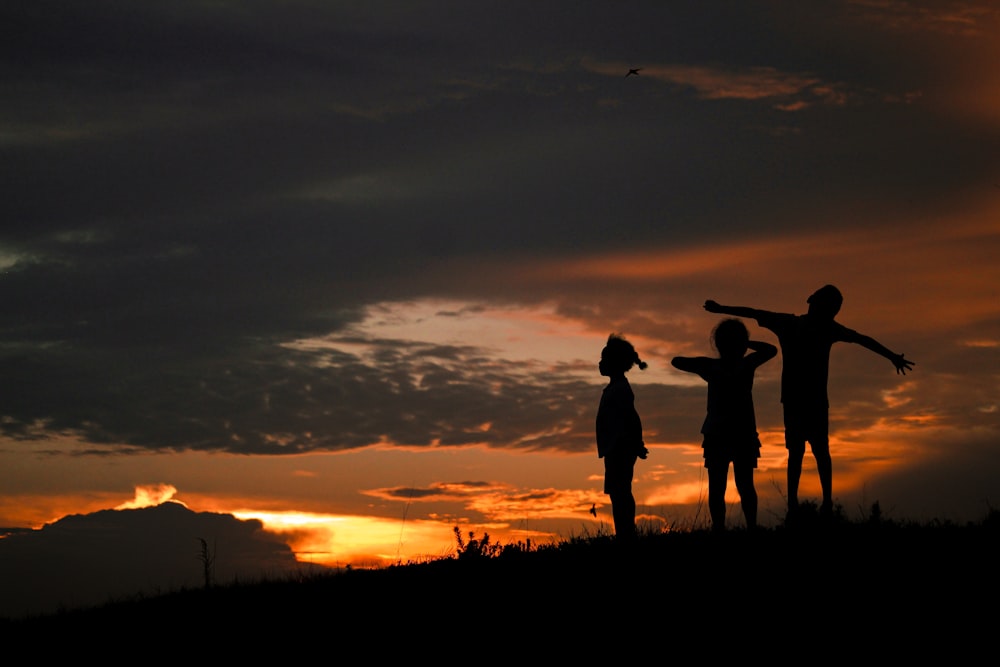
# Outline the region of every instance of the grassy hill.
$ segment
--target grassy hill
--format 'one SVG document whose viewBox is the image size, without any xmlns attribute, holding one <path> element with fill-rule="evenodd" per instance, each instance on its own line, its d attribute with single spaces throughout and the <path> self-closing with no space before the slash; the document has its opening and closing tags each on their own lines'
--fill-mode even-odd
<svg viewBox="0 0 1000 667">
<path fill-rule="evenodd" d="M 768 649 L 770 655 L 784 663 L 788 651 L 807 659 L 857 653 L 895 660 L 905 656 L 924 659 L 947 653 L 950 659 L 989 645 L 996 627 L 1000 512 L 991 512 L 982 522 L 964 525 L 934 522 L 919 525 L 872 519 L 857 522 L 808 516 L 794 526 L 716 534 L 703 530 L 641 535 L 636 544 L 626 548 L 609 535 L 598 535 L 535 548 L 524 544 L 498 545 L 488 537 L 461 539 L 455 556 L 429 562 L 277 580 L 239 583 L 111 602 L 102 606 L 0 623 L 6 637 L 43 631 L 46 636 L 109 636 L 197 656 L 226 646 L 225 657 L 260 657 L 256 652 L 305 641 L 362 647 L 373 658 L 401 658 L 429 652 L 443 659 L 464 660 L 463 653 L 519 645 L 522 656 L 607 657 L 616 645 L 627 654 L 643 655 L 641 650 L 693 650 L 705 657 Z"/>
</svg>

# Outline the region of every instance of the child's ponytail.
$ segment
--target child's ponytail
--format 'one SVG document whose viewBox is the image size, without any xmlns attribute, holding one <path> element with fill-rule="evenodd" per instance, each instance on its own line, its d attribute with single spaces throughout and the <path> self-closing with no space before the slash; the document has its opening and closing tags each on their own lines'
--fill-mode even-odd
<svg viewBox="0 0 1000 667">
<path fill-rule="evenodd" d="M 637 366 L 641 370 L 645 370 L 649 364 L 641 360 L 633 345 L 620 334 L 613 333 L 608 337 L 607 347 L 614 357 L 620 360 L 627 372 L 633 365 Z"/>
</svg>

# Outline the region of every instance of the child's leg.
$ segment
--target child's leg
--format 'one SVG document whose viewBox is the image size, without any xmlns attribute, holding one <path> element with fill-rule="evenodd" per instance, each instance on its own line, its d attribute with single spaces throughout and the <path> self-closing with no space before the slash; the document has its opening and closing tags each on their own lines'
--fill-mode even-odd
<svg viewBox="0 0 1000 667">
<path fill-rule="evenodd" d="M 788 452 L 787 475 L 787 501 L 789 510 L 795 510 L 798 506 L 798 490 L 801 474 L 805 448 L 805 441 L 789 441 L 786 435 L 786 447 Z"/>
<path fill-rule="evenodd" d="M 636 537 L 635 519 L 636 505 L 632 492 L 618 492 L 610 495 L 616 537 L 620 539 L 630 539 Z"/>
<path fill-rule="evenodd" d="M 727 487 L 729 468 L 729 463 L 720 464 L 716 463 L 708 466 L 709 489 L 708 494 L 708 503 L 712 524 L 712 530 L 717 531 L 725 530 L 725 516 L 726 512 L 725 495 Z"/>
<path fill-rule="evenodd" d="M 747 530 L 751 531 L 755 529 L 757 524 L 757 519 L 758 497 L 755 489 L 753 476 L 754 467 L 747 465 L 734 464 L 734 475 L 735 483 L 741 499 L 741 505 L 746 522 Z"/>
<path fill-rule="evenodd" d="M 823 438 L 811 443 L 814 458 L 815 458 L 822 491 L 822 501 L 821 512 L 828 513 L 832 511 L 832 459 L 829 448 L 829 443 L 828 438 Z"/>
<path fill-rule="evenodd" d="M 632 486 L 635 458 L 622 458 L 607 456 L 605 460 L 605 480 L 604 489 L 611 501 L 616 538 L 628 540 L 636 536 L 635 521 L 636 504 L 632 492 Z"/>
<path fill-rule="evenodd" d="M 788 452 L 787 473 L 787 502 L 789 512 L 794 512 L 798 506 L 798 491 L 806 443 L 806 436 L 809 410 L 804 406 L 791 406 L 785 402 L 783 408 L 785 444 Z"/>
</svg>

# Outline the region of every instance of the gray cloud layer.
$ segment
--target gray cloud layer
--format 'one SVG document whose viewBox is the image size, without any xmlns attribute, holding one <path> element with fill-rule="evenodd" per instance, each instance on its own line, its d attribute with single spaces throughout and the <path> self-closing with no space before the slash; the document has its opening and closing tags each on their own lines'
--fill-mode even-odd
<svg viewBox="0 0 1000 667">
<path fill-rule="evenodd" d="M 0 602 L 0 616 L 12 618 L 53 613 L 59 610 L 101 605 L 110 601 L 204 587 L 206 583 L 205 565 L 208 565 L 208 585 L 228 585 L 235 581 L 274 580 L 307 573 L 284 541 L 263 532 L 259 521 L 239 521 L 230 515 L 191 511 L 178 503 L 168 502 L 155 507 L 127 510 L 107 510 L 87 515 L 71 515 L 37 530 L 9 536 L 0 541 L 0 580 L 4 593 Z M 312 574 L 324 569 L 314 567 Z"/>
<path fill-rule="evenodd" d="M 990 6 L 926 2 L 920 10 L 847 2 L 805 7 L 731 3 L 724 11 L 673 3 L 505 3 L 494 12 L 468 3 L 200 3 L 38 2 L 0 7 L 0 51 L 5 103 L 0 111 L 0 176 L 7 192 L 0 202 L 0 364 L 0 431 L 17 439 L 71 432 L 94 444 L 272 453 L 355 448 L 383 440 L 409 445 L 487 443 L 493 446 L 590 448 L 592 386 L 556 370 L 493 359 L 477 347 L 426 348 L 403 341 L 373 341 L 380 351 L 374 364 L 346 352 L 305 350 L 283 344 L 309 337 L 342 335 L 372 302 L 435 296 L 532 303 L 555 300 L 569 312 L 588 298 L 596 313 L 611 312 L 616 296 L 554 279 L 510 280 L 522 263 L 609 251 L 686 246 L 783 234 L 806 225 L 851 227 L 856 209 L 944 210 L 957 192 L 992 179 L 997 167 L 998 128 L 975 113 L 946 113 L 939 98 L 962 64 L 986 52 L 999 20 Z M 678 405 L 678 392 L 699 414 L 701 393 L 655 386 L 659 405 Z M 649 419 L 664 432 L 679 414 Z M 484 277 L 483 263 L 511 272 Z M 579 435 L 534 439 L 534 434 L 557 431 Z M 486 420 L 495 423 L 488 436 L 475 429 Z"/>
</svg>

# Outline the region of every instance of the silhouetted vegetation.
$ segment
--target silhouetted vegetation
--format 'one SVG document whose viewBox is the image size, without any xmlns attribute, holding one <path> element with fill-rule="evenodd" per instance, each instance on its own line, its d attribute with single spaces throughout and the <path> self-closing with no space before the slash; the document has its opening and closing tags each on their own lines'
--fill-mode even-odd
<svg viewBox="0 0 1000 667">
<path fill-rule="evenodd" d="M 203 538 L 198 538 L 200 545 L 200 550 L 198 553 L 198 558 L 202 565 L 202 569 L 205 588 L 210 588 L 213 582 L 214 566 L 216 555 L 215 550 L 209 548 L 207 541 Z"/>
<path fill-rule="evenodd" d="M 705 529 L 660 532 L 642 531 L 631 546 L 604 532 L 535 546 L 528 542 L 503 544 L 455 528 L 456 552 L 440 559 L 369 570 L 357 569 L 175 591 L 168 594 L 113 601 L 98 607 L 0 622 L 0 629 L 56 631 L 106 627 L 154 642 L 178 623 L 187 628 L 229 627 L 266 629 L 267 638 L 313 630 L 349 638 L 391 627 L 392 642 L 376 647 L 378 651 L 400 651 L 409 642 L 448 637 L 457 642 L 494 641 L 514 633 L 553 635 L 566 622 L 577 627 L 565 633 L 565 642 L 583 653 L 592 631 L 604 633 L 609 624 L 628 622 L 682 643 L 708 632 L 712 617 L 729 632 L 758 638 L 765 633 L 809 632 L 818 624 L 843 624 L 843 634 L 879 639 L 890 625 L 919 633 L 925 628 L 935 642 L 989 620 L 969 599 L 993 600 L 997 591 L 996 545 L 1000 542 L 1000 512 L 991 509 L 982 521 L 964 524 L 936 521 L 920 524 L 889 519 L 876 501 L 859 520 L 850 520 L 839 505 L 830 516 L 806 501 L 794 521 L 750 533 L 738 529 L 720 533 Z M 735 604 L 750 606 L 748 625 L 729 617 Z M 641 618 L 623 620 L 608 614 L 621 607 L 643 611 Z M 620 575 L 620 586 L 606 585 L 608 573 Z"/>
</svg>

